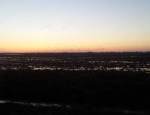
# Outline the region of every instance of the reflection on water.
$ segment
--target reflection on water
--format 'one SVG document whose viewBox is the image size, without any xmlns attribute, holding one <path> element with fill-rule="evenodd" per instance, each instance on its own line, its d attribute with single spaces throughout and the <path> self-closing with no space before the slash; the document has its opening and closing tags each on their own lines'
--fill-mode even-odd
<svg viewBox="0 0 150 115">
<path fill-rule="evenodd" d="M 22 105 L 28 106 L 41 107 L 49 107 L 64 108 L 70 109 L 73 108 L 80 109 L 84 106 L 78 106 L 80 105 L 76 106 L 74 105 L 72 108 L 70 105 L 66 105 L 54 104 L 38 103 L 32 103 L 22 102 L 12 101 L 4 100 L 0 100 L 0 104 L 4 104 L 8 103 Z M 142 115 L 146 113 L 139 111 L 133 111 L 120 109 L 113 108 L 115 109 L 111 108 L 108 109 L 104 108 L 106 109 L 103 108 L 99 108 L 99 111 L 102 112 L 107 112 L 111 113 L 112 112 L 113 114 L 115 110 L 115 113 L 119 112 L 120 113 L 121 112 L 127 114 L 133 114 Z"/>
<path fill-rule="evenodd" d="M 27 106 L 31 105 L 29 106 L 40 107 L 58 107 L 59 108 L 61 107 L 72 108 L 68 105 L 63 105 L 57 104 L 53 104 L 39 103 L 32 103 L 22 102 L 12 101 L 4 100 L 0 100 L 0 104 L 10 103 L 14 104 L 25 105 L 29 105 Z"/>
<path fill-rule="evenodd" d="M 88 70 L 102 70 L 109 71 L 113 70 L 120 71 L 139 71 L 150 72 L 150 58 L 147 56 L 133 56 L 128 55 L 122 56 L 110 55 L 106 56 L 96 55 L 81 55 L 77 54 L 71 55 L 63 56 L 63 54 L 57 56 L 53 56 L 51 55 L 45 56 L 41 54 L 40 56 L 32 56 L 16 54 L 12 54 L 8 55 L 9 54 L 0 56 L 0 70 L 22 70 L 26 69 L 33 70 L 69 70 L 73 71 Z"/>
</svg>

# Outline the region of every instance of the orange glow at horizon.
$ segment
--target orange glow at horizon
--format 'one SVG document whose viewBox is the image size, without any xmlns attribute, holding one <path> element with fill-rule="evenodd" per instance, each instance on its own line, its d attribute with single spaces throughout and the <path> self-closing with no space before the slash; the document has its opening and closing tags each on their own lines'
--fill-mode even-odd
<svg viewBox="0 0 150 115">
<path fill-rule="evenodd" d="M 52 48 L 47 47 L 43 48 L 44 47 L 35 48 L 37 47 L 33 48 L 35 47 L 28 48 L 30 47 L 25 48 L 27 47 L 22 48 L 24 47 L 17 47 L 11 48 L 13 47 L 8 48 L 4 48 L 0 50 L 3 52 L 18 53 L 25 53 L 30 52 L 28 53 L 37 52 L 115 52 L 113 51 L 118 52 L 125 52 L 123 51 L 128 52 L 142 51 L 146 52 L 144 51 L 149 51 L 149 47 L 142 47 L 144 48 L 136 47 L 128 47 L 124 46 L 126 47 L 109 47 L 105 48 L 99 47 L 100 48 L 96 47 L 92 47 L 94 48 L 88 47 L 76 47 L 72 48 L 62 47 L 56 47 L 58 48 L 54 47 L 55 48 L 51 47 Z"/>
</svg>

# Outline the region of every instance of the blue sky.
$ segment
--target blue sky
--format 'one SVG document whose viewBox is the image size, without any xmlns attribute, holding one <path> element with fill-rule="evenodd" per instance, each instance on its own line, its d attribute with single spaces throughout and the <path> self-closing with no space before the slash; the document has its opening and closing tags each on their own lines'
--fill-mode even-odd
<svg viewBox="0 0 150 115">
<path fill-rule="evenodd" d="M 29 52 L 52 51 L 115 51 L 149 51 L 150 49 L 149 43 L 150 43 L 150 0 L 1 0 L 0 3 L 0 52 Z"/>
</svg>

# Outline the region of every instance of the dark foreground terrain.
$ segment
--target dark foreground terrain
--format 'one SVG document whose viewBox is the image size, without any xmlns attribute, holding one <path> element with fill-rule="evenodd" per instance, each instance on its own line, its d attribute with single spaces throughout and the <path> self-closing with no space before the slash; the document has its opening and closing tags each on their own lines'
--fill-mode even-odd
<svg viewBox="0 0 150 115">
<path fill-rule="evenodd" d="M 0 114 L 31 115 L 35 114 L 38 115 L 95 115 L 93 114 L 102 115 L 145 115 L 149 114 L 150 108 L 150 95 L 149 91 L 150 87 L 150 74 L 141 71 L 137 72 L 121 71 L 102 71 L 98 70 L 84 71 L 76 71 L 54 70 L 53 71 L 47 70 L 39 71 L 27 70 L 0 70 L 0 98 L 1 102 L 0 107 Z M 34 106 L 30 104 L 24 104 L 14 103 L 14 102 L 34 103 L 57 104 L 61 106 Z M 7 104 L 2 102 L 8 100 Z"/>
<path fill-rule="evenodd" d="M 95 53 L 90 52 L 86 53 L 22 53 L 18 54 L 8 53 L 0 53 L 0 115 L 58 115 L 150 115 L 150 92 L 149 94 L 150 86 L 150 52 L 129 52 L 119 53 L 115 52 L 103 53 Z"/>
<path fill-rule="evenodd" d="M 24 105 L 20 105 L 10 103 L 6 104 L 0 105 L 1 110 L 0 113 L 2 115 L 149 115 L 150 113 L 149 111 L 136 111 L 126 110 L 114 108 L 101 108 L 93 106 L 85 106 L 85 104 L 83 108 L 83 106 L 78 106 L 78 108 L 66 108 L 62 107 L 58 108 L 54 107 L 37 107 Z"/>
</svg>

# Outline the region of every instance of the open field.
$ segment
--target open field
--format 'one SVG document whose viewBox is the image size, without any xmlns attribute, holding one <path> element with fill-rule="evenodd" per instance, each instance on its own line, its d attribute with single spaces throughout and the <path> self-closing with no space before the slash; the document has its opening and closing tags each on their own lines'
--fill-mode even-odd
<svg viewBox="0 0 150 115">
<path fill-rule="evenodd" d="M 150 110 L 150 95 L 149 91 L 150 87 L 150 73 L 140 68 L 149 68 L 150 59 L 149 57 L 149 53 L 128 53 L 122 54 L 118 53 L 112 54 L 96 54 L 89 53 L 85 54 L 30 54 L 16 55 L 0 54 L 0 64 L 1 68 L 0 73 L 0 110 L 2 114 L 29 114 L 46 115 L 50 114 L 55 115 L 63 115 L 61 114 L 70 115 L 79 115 L 77 114 L 86 115 L 90 114 L 113 115 L 148 115 Z M 119 70 L 115 68 L 120 66 L 125 68 L 131 68 L 131 66 L 136 69 L 125 71 L 125 69 Z M 57 67 L 53 70 L 47 69 L 35 69 L 33 68 L 53 67 Z M 39 105 L 42 103 L 47 106 Z M 108 68 L 113 68 L 113 69 L 108 70 Z M 54 61 L 50 61 L 51 58 Z M 100 69 L 94 69 L 98 67 Z M 15 67 L 16 69 L 12 69 Z M 38 106 L 34 106 L 37 104 Z M 48 106 L 53 105 L 55 106 Z"/>
<path fill-rule="evenodd" d="M 34 70 L 73 70 L 77 71 L 84 70 L 99 70 L 108 71 L 112 70 L 123 71 L 143 71 L 149 73 L 150 73 L 150 53 L 148 52 L 135 52 L 131 53 L 32 53 L 26 54 L 28 53 L 16 54 L 0 54 L 0 70 L 27 70 L 25 69 Z"/>
</svg>

